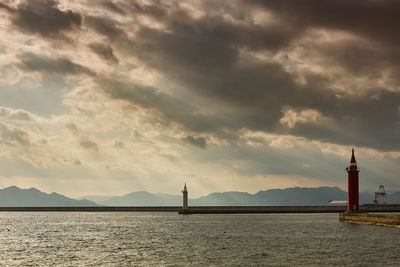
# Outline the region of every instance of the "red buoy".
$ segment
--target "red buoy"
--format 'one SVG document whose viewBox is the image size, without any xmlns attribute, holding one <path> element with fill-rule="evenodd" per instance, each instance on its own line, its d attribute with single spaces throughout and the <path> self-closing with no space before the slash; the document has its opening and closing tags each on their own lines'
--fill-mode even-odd
<svg viewBox="0 0 400 267">
<path fill-rule="evenodd" d="M 348 174 L 348 211 L 358 211 L 359 209 L 359 177 L 358 172 L 359 174 L 359 169 L 357 166 L 357 164 L 354 153 L 354 149 L 352 149 L 352 154 L 350 162 L 350 166 L 346 168 L 346 170 Z"/>
</svg>

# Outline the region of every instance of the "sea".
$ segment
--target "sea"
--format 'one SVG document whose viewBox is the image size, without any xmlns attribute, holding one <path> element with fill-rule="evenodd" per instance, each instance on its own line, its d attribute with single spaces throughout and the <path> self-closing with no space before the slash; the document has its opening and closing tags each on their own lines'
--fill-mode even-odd
<svg viewBox="0 0 400 267">
<path fill-rule="evenodd" d="M 203 215 L 180 215 L 169 212 L 160 213 L 116 212 L 0 212 L 0 266 L 303 266 L 400 266 L 400 229 L 380 226 L 356 225 L 338 222 L 338 214 L 225 214 Z"/>
</svg>

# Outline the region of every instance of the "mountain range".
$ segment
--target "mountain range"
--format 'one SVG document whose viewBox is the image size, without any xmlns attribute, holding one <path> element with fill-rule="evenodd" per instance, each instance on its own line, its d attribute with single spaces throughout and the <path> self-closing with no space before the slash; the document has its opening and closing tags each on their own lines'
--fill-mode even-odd
<svg viewBox="0 0 400 267">
<path fill-rule="evenodd" d="M 325 187 L 307 188 L 296 187 L 292 188 L 264 190 L 254 194 L 243 192 L 234 192 L 212 193 L 203 197 L 189 199 L 189 205 L 196 206 L 234 206 L 257 205 L 279 206 L 294 205 L 292 206 L 313 205 L 327 205 L 329 200 L 347 200 L 347 192 L 337 187 Z M 129 193 L 122 196 L 114 196 L 110 197 L 102 196 L 87 196 L 81 197 L 95 202 L 100 205 L 111 206 L 178 206 L 182 205 L 182 195 L 159 194 L 155 194 L 143 191 Z M 374 199 L 374 195 L 370 193 L 362 192 L 359 194 L 360 204 L 368 204 L 372 203 Z M 400 192 L 396 192 L 388 195 L 388 204 L 400 203 Z"/>
<path fill-rule="evenodd" d="M 54 206 L 63 207 L 71 207 L 94 206 L 98 206 L 97 204 L 91 201 L 85 199 L 79 200 L 73 199 L 54 192 L 49 194 L 42 192 L 35 188 L 25 189 L 21 189 L 15 186 L 13 186 L 0 190 L 0 206 L 3 207 L 56 207 Z"/>
<path fill-rule="evenodd" d="M 77 199 L 70 198 L 54 192 L 50 194 L 42 192 L 35 188 L 25 189 L 21 189 L 15 186 L 0 190 L 0 206 L 7 207 L 52 207 L 57 206 L 61 207 L 103 206 L 182 206 L 182 196 L 169 194 L 155 193 L 151 193 L 144 191 L 133 192 L 122 196 L 88 196 Z M 196 206 L 242 206 L 249 205 L 260 206 L 264 205 L 269 206 L 290 206 L 327 205 L 329 200 L 347 200 L 347 192 L 346 192 L 337 187 L 325 187 L 307 188 L 296 187 L 292 188 L 264 190 L 254 194 L 243 192 L 234 192 L 212 193 L 206 196 L 189 199 L 189 205 Z M 360 204 L 371 204 L 374 198 L 373 194 L 363 192 L 359 194 L 360 200 Z M 388 204 L 396 204 L 400 203 L 400 192 L 388 194 Z"/>
</svg>

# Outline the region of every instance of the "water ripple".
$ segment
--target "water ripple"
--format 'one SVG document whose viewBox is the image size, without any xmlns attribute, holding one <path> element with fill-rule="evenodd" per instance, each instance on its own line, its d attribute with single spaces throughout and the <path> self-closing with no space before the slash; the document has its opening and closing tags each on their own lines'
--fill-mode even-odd
<svg viewBox="0 0 400 267">
<path fill-rule="evenodd" d="M 185 266 L 189 265 L 202 266 L 296 265 L 394 266 L 398 265 L 400 252 L 399 244 L 400 236 L 400 229 L 372 226 L 338 223 L 338 214 L 289 214 L 193 215 L 185 216 L 172 213 L 91 213 L 69 212 L 1 212 L 0 217 L 0 266 L 147 266 L 162 265 Z"/>
</svg>

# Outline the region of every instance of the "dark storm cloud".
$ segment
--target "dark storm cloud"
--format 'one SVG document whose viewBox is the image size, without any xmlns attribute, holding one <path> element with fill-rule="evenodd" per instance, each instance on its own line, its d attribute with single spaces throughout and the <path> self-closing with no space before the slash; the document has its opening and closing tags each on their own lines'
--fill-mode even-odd
<svg viewBox="0 0 400 267">
<path fill-rule="evenodd" d="M 207 51 L 212 54 L 208 57 L 217 56 L 219 59 L 227 54 L 218 55 L 212 52 L 223 52 L 224 48 L 228 48 L 228 54 L 232 50 L 245 47 L 256 49 L 266 49 L 275 51 L 289 44 L 291 40 L 300 34 L 293 26 L 282 22 L 271 23 L 267 25 L 259 25 L 252 22 L 251 18 L 243 12 L 234 16 L 241 19 L 243 23 L 232 24 L 219 16 L 211 15 L 194 21 L 190 16 L 176 6 L 174 10 L 169 11 L 161 9 L 162 5 L 156 6 L 144 6 L 134 2 L 129 2 L 130 10 L 133 16 L 140 14 L 149 16 L 163 24 L 167 24 L 169 29 L 173 32 L 174 40 L 170 40 L 172 45 L 184 38 L 187 45 L 189 40 L 193 48 L 188 47 L 189 50 L 208 47 L 213 49 Z M 103 18 L 91 16 L 86 16 L 85 24 L 104 36 L 108 37 L 109 41 L 130 52 L 137 56 L 137 48 L 135 44 L 141 37 L 135 38 L 135 42 L 129 39 L 128 36 L 118 23 L 110 18 Z M 153 34 L 156 32 L 148 32 L 149 28 L 142 27 L 138 24 L 133 26 L 139 27 L 140 35 Z M 215 8 L 220 8 L 222 13 L 224 5 L 215 5 Z M 205 51 L 200 51 L 197 59 L 207 52 Z M 182 52 L 186 52 L 185 48 Z"/>
<path fill-rule="evenodd" d="M 238 113 L 236 117 L 239 122 L 235 125 L 256 130 L 282 132 L 279 122 L 282 107 L 289 106 L 305 109 L 316 109 L 325 116 L 335 118 L 338 130 L 334 131 L 328 126 L 304 127 L 300 129 L 285 130 L 291 133 L 319 140 L 375 147 L 386 150 L 398 149 L 400 143 L 396 142 L 399 132 L 399 113 L 400 93 L 378 88 L 368 94 L 339 96 L 329 88 L 329 77 L 311 74 L 305 75 L 306 81 L 304 85 L 297 84 L 291 74 L 284 70 L 283 66 L 271 63 L 256 63 L 252 62 L 239 64 L 240 48 L 265 49 L 276 49 L 284 47 L 286 43 L 268 33 L 268 28 L 262 30 L 271 39 L 261 37 L 257 40 L 256 38 L 229 38 L 231 32 L 243 32 L 234 36 L 247 36 L 240 27 L 231 26 L 234 30 L 229 30 L 207 18 L 203 21 L 198 20 L 192 24 L 182 24 L 177 23 L 170 25 L 169 32 L 143 28 L 137 33 L 136 47 L 140 58 L 150 66 L 170 75 L 174 79 L 181 81 L 189 88 L 194 89 L 198 93 L 234 105 Z M 360 46 L 346 44 L 336 53 L 342 56 L 338 61 L 359 73 L 370 73 L 379 72 L 379 61 L 382 57 Z M 375 63 L 364 64 L 364 70 L 353 63 L 343 51 L 353 47 L 352 57 L 362 64 L 362 56 L 375 55 Z M 383 53 L 388 62 L 391 49 Z M 292 40 L 296 36 L 291 36 L 284 40 Z M 334 53 L 325 53 L 324 56 L 329 57 Z"/>
<path fill-rule="evenodd" d="M 93 0 L 88 2 L 91 4 L 96 4 L 101 6 L 113 12 L 115 12 L 119 14 L 125 14 L 125 12 L 123 8 L 118 4 L 113 2 L 114 1 L 101 0 L 97 0 L 93 1 Z"/>
<path fill-rule="evenodd" d="M 362 42 L 358 40 L 341 40 L 339 41 L 327 43 L 314 48 L 312 54 L 318 57 L 324 58 L 327 62 L 331 62 L 343 67 L 352 74 L 357 75 L 364 75 L 371 78 L 375 78 L 380 77 L 385 70 L 393 65 L 400 60 L 399 56 L 397 60 L 394 60 L 393 55 L 388 51 L 384 49 L 377 49 L 365 42 Z"/>
<path fill-rule="evenodd" d="M 398 49 L 400 38 L 397 25 L 400 25 L 400 18 L 398 15 L 400 11 L 400 2 L 391 0 L 379 1 L 359 1 L 353 0 L 347 1 L 343 0 L 333 1 L 303 0 L 305 1 L 283 1 L 274 0 L 270 1 L 244 1 L 245 5 L 256 4 L 257 7 L 263 7 L 267 10 L 274 13 L 293 27 L 297 28 L 297 31 L 304 31 L 307 29 L 317 29 L 338 30 L 346 32 L 365 38 L 367 42 L 359 41 L 361 40 L 332 42 L 324 47 L 320 47 L 310 44 L 310 56 L 318 56 L 311 53 L 315 49 L 320 51 L 323 50 L 322 58 L 332 59 L 342 66 L 359 75 L 379 76 L 386 66 L 392 67 L 399 71 L 398 67 L 400 60 Z"/>
<path fill-rule="evenodd" d="M 240 26 L 239 29 L 217 18 L 205 18 L 193 25 L 177 22 L 171 25 L 172 32 L 168 33 L 147 28 L 143 28 L 137 32 L 137 38 L 133 41 L 128 39 L 127 34 L 113 22 L 107 19 L 103 20 L 98 18 L 87 21 L 100 33 L 106 36 L 119 47 L 123 44 L 132 44 L 128 47 L 122 47 L 125 51 L 139 57 L 149 66 L 159 70 L 174 79 L 180 80 L 188 84 L 188 88 L 193 88 L 211 97 L 217 97 L 224 101 L 228 100 L 233 104 L 243 105 L 243 111 L 253 113 L 254 101 L 260 101 L 260 93 L 265 95 L 269 93 L 266 89 L 269 85 L 276 93 L 285 94 L 282 88 L 294 89 L 293 81 L 290 76 L 282 69 L 280 65 L 267 63 L 253 66 L 235 66 L 239 53 L 239 48 L 248 46 L 252 48 L 265 48 L 260 44 L 264 43 L 268 49 L 275 49 L 279 45 L 284 45 L 288 42 L 279 37 L 275 38 L 280 29 L 266 30 L 262 31 L 254 25 L 250 26 Z M 179 111 L 180 105 L 168 105 L 163 97 L 163 104 L 153 105 L 173 117 L 185 117 L 187 122 L 191 123 L 188 113 Z M 130 91 L 124 86 L 120 93 L 117 85 L 113 87 L 111 95 L 118 98 Z M 281 114 L 280 107 L 276 107 L 274 113 L 263 114 L 263 116 L 278 118 Z M 204 128 L 199 121 L 197 128 Z M 276 101 L 271 99 L 270 103 L 276 105 Z M 140 94 L 136 93 L 136 103 Z M 161 101 L 159 94 L 156 99 Z M 261 40 L 256 38 L 261 34 Z M 132 95 L 124 97 L 131 99 Z M 261 118 L 254 118 L 258 122 Z"/>
<path fill-rule="evenodd" d="M 206 141 L 203 137 L 199 137 L 187 136 L 182 140 L 189 144 L 200 148 L 203 149 L 207 148 L 206 147 Z"/>
<path fill-rule="evenodd" d="M 18 144 L 22 146 L 29 146 L 30 144 L 29 135 L 25 132 L 23 130 L 17 129 L 12 129 L 8 128 L 5 124 L 0 123 L 0 143 L 8 144 L 9 145 L 13 145 Z"/>
<path fill-rule="evenodd" d="M 142 2 L 136 1 L 127 1 L 123 2 L 121 1 L 99 0 L 90 0 L 87 2 L 91 5 L 99 6 L 108 10 L 122 15 L 126 14 L 133 15 L 139 15 L 137 14 L 154 16 L 158 17 L 166 15 L 166 11 L 164 8 L 169 5 L 162 2 L 158 0 Z M 172 2 L 169 4 L 173 4 Z"/>
<path fill-rule="evenodd" d="M 11 13 L 15 11 L 14 10 L 12 7 L 10 7 L 7 5 L 3 3 L 0 3 L 0 9 L 4 9 L 9 12 Z"/>
<path fill-rule="evenodd" d="M 38 55 L 30 53 L 26 53 L 19 56 L 21 60 L 21 64 L 22 68 L 31 71 L 35 71 L 47 73 L 60 74 L 87 74 L 94 75 L 89 69 L 78 64 L 73 63 L 73 62 L 66 58 L 52 58 L 45 56 Z"/>
<path fill-rule="evenodd" d="M 125 31 L 118 26 L 116 22 L 109 18 L 103 18 L 91 16 L 87 16 L 86 18 L 85 16 L 85 24 L 100 34 L 106 36 L 112 41 L 122 42 L 126 42 L 130 43 L 131 42 L 128 37 Z"/>
<path fill-rule="evenodd" d="M 29 33 L 38 34 L 44 37 L 56 39 L 65 37 L 63 33 L 80 27 L 81 23 L 81 15 L 70 10 L 63 11 L 58 8 L 58 2 L 51 0 L 31 0 L 27 1 L 22 1 L 14 10 L 10 7 L 6 7 L 9 12 L 12 16 L 12 20 L 13 24 L 23 31 Z"/>
<path fill-rule="evenodd" d="M 281 65 L 273 63 L 253 63 L 242 66 L 236 64 L 239 51 L 224 39 L 217 43 L 212 36 L 197 34 L 195 29 L 185 28 L 185 32 L 167 33 L 149 29 L 144 29 L 138 33 L 137 48 L 140 52 L 138 56 L 151 67 L 159 70 L 173 78 L 181 81 L 196 92 L 228 103 L 235 106 L 240 113 L 239 117 L 243 117 L 243 126 L 257 127 L 271 130 L 275 123 L 281 116 L 281 105 L 294 105 L 301 101 L 305 104 L 314 98 L 327 101 L 334 97 L 333 93 L 328 93 L 310 87 L 300 88 L 295 84 L 291 75 L 284 70 Z M 164 111 L 170 107 L 157 106 Z M 114 88 L 114 95 L 118 95 L 118 88 Z M 264 125 L 258 126 L 259 122 Z M 264 112 L 266 107 L 268 112 Z"/>
<path fill-rule="evenodd" d="M 349 74 L 381 79 L 384 73 L 393 72 L 400 61 L 397 50 L 398 38 L 396 32 L 398 3 L 388 1 L 367 1 L 360 3 L 353 1 L 310 1 L 289 1 L 245 2 L 235 8 L 227 8 L 228 4 L 215 4 L 205 8 L 206 15 L 200 18 L 193 18 L 183 10 L 178 8 L 162 12 L 160 16 L 153 16 L 150 8 L 146 7 L 147 13 L 167 28 L 162 30 L 136 25 L 135 37 L 131 40 L 121 25 L 109 18 L 87 17 L 84 22 L 91 28 L 108 39 L 115 49 L 121 53 L 138 58 L 148 67 L 156 70 L 191 91 L 194 98 L 198 95 L 230 107 L 230 111 L 198 116 L 196 103 L 189 103 L 159 92 L 158 89 L 114 83 L 106 85 L 101 81 L 108 95 L 113 98 L 126 100 L 141 107 L 156 110 L 162 114 L 165 121 L 176 121 L 192 131 L 213 134 L 221 134 L 223 129 L 237 130 L 243 128 L 270 132 L 292 134 L 323 141 L 372 147 L 385 150 L 400 149 L 400 143 L 396 141 L 399 133 L 399 113 L 400 93 L 373 84 L 366 88 L 369 93 L 353 94 L 339 93 L 330 88 L 333 77 L 326 75 L 303 72 L 304 82 L 300 85 L 296 80 L 294 74 L 287 71 L 283 65 L 250 57 L 253 52 L 266 53 L 270 58 L 287 49 L 309 29 L 343 30 L 366 38 L 366 45 L 353 40 L 340 40 L 318 46 L 315 42 L 306 47 L 309 57 L 316 57 L 348 69 Z M 325 117 L 331 118 L 331 124 L 299 123 L 293 128 L 286 128 L 279 123 L 285 107 L 290 107 L 300 111 L 310 109 L 317 110 Z M 273 22 L 257 25 L 249 14 L 262 6 L 275 16 Z M 224 19 L 227 14 L 233 17 L 236 22 Z M 144 10 L 136 9 L 138 14 Z M 368 40 L 374 41 L 369 46 Z"/>
<path fill-rule="evenodd" d="M 154 0 L 147 2 L 131 1 L 127 1 L 125 7 L 128 9 L 134 14 L 148 15 L 153 17 L 160 18 L 165 16 L 168 12 L 168 6 L 169 6 L 168 2 L 164 2 L 159 0 Z M 173 7 L 177 8 L 177 4 Z M 173 5 L 175 4 L 171 4 L 169 5 Z"/>
<path fill-rule="evenodd" d="M 112 47 L 109 46 L 109 45 L 98 43 L 92 43 L 94 44 L 90 44 L 89 46 L 91 49 L 93 51 L 100 57 L 112 63 L 118 63 L 118 59 L 115 56 Z"/>
<path fill-rule="evenodd" d="M 285 0 L 259 1 L 242 1 L 246 4 L 254 3 L 259 7 L 265 7 L 266 9 L 275 13 L 283 19 L 300 28 L 310 28 L 315 27 L 325 29 L 343 30 L 362 35 L 373 40 L 394 44 L 398 44 L 400 40 L 398 32 L 398 26 L 400 23 L 400 18 L 398 15 L 400 11 L 400 2 L 395 0 L 371 1 L 344 0 L 326 1 L 313 0 L 291 1 Z"/>
</svg>

